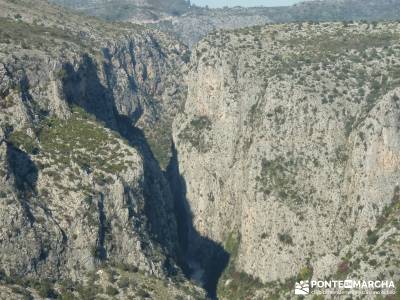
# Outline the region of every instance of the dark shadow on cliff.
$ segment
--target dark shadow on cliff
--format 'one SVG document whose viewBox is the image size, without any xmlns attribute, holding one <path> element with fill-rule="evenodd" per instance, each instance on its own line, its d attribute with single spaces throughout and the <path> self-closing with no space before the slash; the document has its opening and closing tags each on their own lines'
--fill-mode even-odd
<svg viewBox="0 0 400 300">
<path fill-rule="evenodd" d="M 105 87 L 101 82 L 97 74 L 98 70 L 96 65 L 88 55 L 84 55 L 77 71 L 76 72 L 71 64 L 65 64 L 59 75 L 63 85 L 63 92 L 68 103 L 82 107 L 87 112 L 96 116 L 96 118 L 104 122 L 109 127 L 116 130 L 116 125 L 113 113 L 115 109 L 113 96 L 110 90 Z"/>
<path fill-rule="evenodd" d="M 31 224 L 35 223 L 35 218 L 31 212 L 29 204 L 29 199 L 36 195 L 36 186 L 38 178 L 38 170 L 36 166 L 28 154 L 22 151 L 11 144 L 7 142 L 7 150 L 6 154 L 8 167 L 11 175 L 13 175 L 15 187 L 18 192 L 18 197 L 22 207 L 23 207 L 25 213 Z"/>
<path fill-rule="evenodd" d="M 103 67 L 106 77 L 103 83 L 98 76 L 98 67 L 88 55 L 84 55 L 80 66 L 75 70 L 73 66 L 69 64 L 64 65 L 61 73 L 61 79 L 63 86 L 63 93 L 69 104 L 78 106 L 82 108 L 87 112 L 93 115 L 108 128 L 116 132 L 125 139 L 139 152 L 143 159 L 144 178 L 143 183 L 143 192 L 145 199 L 145 211 L 148 221 L 148 229 L 152 239 L 158 242 L 167 249 L 166 254 L 179 253 L 177 246 L 171 250 L 169 246 L 173 239 L 169 233 L 168 225 L 160 214 L 160 203 L 158 199 L 161 195 L 154 194 L 164 187 L 168 189 L 168 183 L 163 176 L 163 174 L 147 142 L 143 131 L 135 126 L 135 122 L 140 118 L 142 111 L 140 107 L 131 115 L 127 116 L 119 114 L 116 101 L 113 95 L 111 87 L 115 80 L 113 77 L 113 70 L 110 64 L 104 63 Z M 171 274 L 176 273 L 167 261 L 164 268 Z M 133 93 L 137 93 L 137 87 L 135 83 L 130 81 L 130 87 Z M 101 253 L 101 257 L 106 257 L 106 253 Z M 102 232 L 100 232 L 99 236 L 101 241 Z M 110 54 L 104 53 L 105 57 Z M 171 212 L 173 209 L 171 202 Z"/>
<path fill-rule="evenodd" d="M 119 115 L 117 117 L 118 131 L 141 155 L 143 159 L 144 179 L 144 190 L 143 190 L 146 201 L 145 208 L 146 215 L 150 221 L 150 230 L 152 237 L 162 245 L 166 245 L 170 243 L 170 235 L 162 217 L 158 213 L 161 204 L 158 199 L 163 196 L 155 193 L 162 192 L 166 193 L 169 191 L 163 191 L 163 188 L 168 189 L 168 181 L 161 182 L 164 178 L 160 167 L 152 152 L 150 147 L 142 130 L 133 126 L 132 122 L 128 117 Z M 172 205 L 170 208 L 166 207 L 164 208 L 172 210 Z M 176 252 L 178 249 L 174 249 Z"/>
<path fill-rule="evenodd" d="M 194 228 L 192 214 L 186 198 L 186 182 L 180 175 L 177 154 L 175 147 L 171 148 L 173 154 L 166 172 L 162 171 L 150 148 L 143 131 L 135 126 L 135 122 L 140 118 L 141 108 L 131 116 L 119 115 L 111 89 L 103 84 L 98 77 L 98 71 L 96 65 L 89 56 L 84 56 L 81 65 L 76 72 L 72 65 L 64 65 L 62 75 L 63 90 L 67 100 L 70 104 L 79 106 L 105 124 L 105 126 L 117 132 L 131 144 L 143 156 L 144 170 L 144 184 L 145 210 L 149 223 L 149 230 L 153 239 L 163 245 L 171 245 L 171 238 L 168 227 L 158 213 L 160 204 L 158 199 L 163 196 L 154 194 L 164 187 L 172 191 L 174 207 L 168 207 L 164 209 L 173 211 L 177 222 L 179 243 L 172 242 L 178 248 L 170 249 L 166 253 L 175 253 L 172 258 L 177 262 L 187 277 L 201 281 L 208 294 L 209 298 L 216 299 L 216 292 L 218 281 L 229 260 L 229 255 L 222 246 L 211 240 L 201 236 Z M 112 76 L 112 66 L 106 64 L 103 66 L 106 73 L 106 82 L 109 86 L 114 80 Z M 164 265 L 166 270 L 172 275 L 177 274 L 170 262 L 169 257 Z M 137 87 L 133 81 L 131 87 L 133 92 L 137 92 Z M 201 271 L 205 274 L 197 276 Z"/>
<path fill-rule="evenodd" d="M 179 167 L 178 154 L 173 144 L 172 146 L 172 157 L 166 171 L 166 175 L 170 183 L 171 189 L 175 199 L 175 212 L 178 225 L 178 233 L 180 246 L 184 256 L 185 260 L 183 264 L 183 268 L 187 276 L 197 281 L 200 281 L 207 292 L 207 296 L 212 299 L 217 299 L 217 287 L 219 279 L 227 266 L 229 261 L 229 255 L 220 244 L 206 237 L 200 235 L 195 228 L 193 222 L 193 216 L 186 195 L 187 189 L 185 179 L 180 175 Z"/>
</svg>

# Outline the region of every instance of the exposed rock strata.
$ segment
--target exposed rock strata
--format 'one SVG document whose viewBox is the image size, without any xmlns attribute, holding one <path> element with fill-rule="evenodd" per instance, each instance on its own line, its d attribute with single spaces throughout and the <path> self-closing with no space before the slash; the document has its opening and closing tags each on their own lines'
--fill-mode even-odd
<svg viewBox="0 0 400 300">
<path fill-rule="evenodd" d="M 261 289 L 271 292 L 268 282 L 289 282 L 304 275 L 319 279 L 341 275 L 350 278 L 383 278 L 399 280 L 398 266 L 399 220 L 398 184 L 400 151 L 398 138 L 399 96 L 399 72 L 400 68 L 398 38 L 399 26 L 395 23 L 372 25 L 364 24 L 346 25 L 335 23 L 317 25 L 278 25 L 215 33 L 202 40 L 193 52 L 188 81 L 188 98 L 184 112 L 175 121 L 174 137 L 177 149 L 181 175 L 186 181 L 186 194 L 193 217 L 194 228 L 203 236 L 221 243 L 231 253 L 230 264 L 220 283 L 220 295 L 228 299 L 244 297 Z M 251 282 L 242 295 L 237 288 L 247 283 L 246 278 Z M 199 250 L 202 246 L 192 237 L 193 248 Z M 342 263 L 349 267 L 343 271 L 339 267 Z M 279 293 L 285 293 L 281 285 Z"/>
</svg>

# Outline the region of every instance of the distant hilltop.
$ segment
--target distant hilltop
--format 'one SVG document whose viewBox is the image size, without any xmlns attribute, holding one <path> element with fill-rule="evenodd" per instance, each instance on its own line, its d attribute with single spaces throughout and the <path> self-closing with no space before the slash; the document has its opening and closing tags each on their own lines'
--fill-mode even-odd
<svg viewBox="0 0 400 300">
<path fill-rule="evenodd" d="M 191 47 L 210 32 L 219 29 L 234 29 L 271 23 L 283 23 L 303 21 L 339 21 L 362 20 L 370 21 L 387 20 L 398 20 L 400 15 L 400 0 L 319 0 L 302 2 L 291 6 L 281 7 L 263 7 L 245 8 L 241 7 L 212 9 L 191 5 L 190 1 L 180 0 L 114 0 L 50 0 L 51 2 L 79 10 L 87 15 L 96 16 L 111 21 L 119 21 L 150 24 L 157 28 L 172 34 Z"/>
</svg>

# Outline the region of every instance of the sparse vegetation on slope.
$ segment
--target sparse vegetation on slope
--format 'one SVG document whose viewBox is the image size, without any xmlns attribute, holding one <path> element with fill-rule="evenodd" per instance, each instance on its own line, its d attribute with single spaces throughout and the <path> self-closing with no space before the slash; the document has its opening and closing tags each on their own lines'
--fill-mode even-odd
<svg viewBox="0 0 400 300">
<path fill-rule="evenodd" d="M 189 184 L 186 195 L 193 211 L 196 229 L 209 238 L 219 240 L 231 254 L 229 265 L 219 282 L 218 291 L 222 299 L 232 299 L 238 293 L 242 298 L 292 297 L 294 281 L 316 275 L 322 278 L 392 278 L 397 282 L 400 273 L 393 270 L 398 264 L 398 230 L 396 226 L 382 228 L 378 224 L 387 219 L 392 206 L 392 189 L 399 175 L 397 166 L 400 153 L 394 138 L 398 133 L 397 116 L 399 107 L 400 23 L 392 22 L 371 23 L 365 22 L 308 23 L 269 25 L 226 31 L 216 31 L 201 40 L 193 51 L 189 77 L 189 94 L 185 109 L 175 125 L 175 138 L 181 165 L 181 172 Z M 200 114 L 210 120 L 209 129 L 201 131 L 211 142 L 205 153 L 197 150 L 185 133 Z M 221 239 L 230 233 L 236 227 L 238 238 L 232 253 L 230 243 Z M 213 202 L 206 196 L 213 194 Z"/>
</svg>

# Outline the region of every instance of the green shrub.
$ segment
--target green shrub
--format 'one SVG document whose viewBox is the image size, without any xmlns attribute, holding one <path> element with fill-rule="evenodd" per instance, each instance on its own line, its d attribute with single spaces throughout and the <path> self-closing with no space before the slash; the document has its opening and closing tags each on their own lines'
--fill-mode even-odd
<svg viewBox="0 0 400 300">
<path fill-rule="evenodd" d="M 122 289 L 127 288 L 130 284 L 130 282 L 129 277 L 125 276 L 121 276 L 118 281 L 118 287 Z"/>
<path fill-rule="evenodd" d="M 111 286 L 108 286 L 106 289 L 106 294 L 110 296 L 117 296 L 115 295 L 119 294 L 119 290 Z"/>
<path fill-rule="evenodd" d="M 8 141 L 16 147 L 30 154 L 37 154 L 39 150 L 38 145 L 35 140 L 24 132 L 22 131 L 14 131 L 10 136 Z"/>
<path fill-rule="evenodd" d="M 376 259 L 371 259 L 373 260 L 369 260 L 368 263 L 372 266 L 377 266 L 378 263 Z"/>
<path fill-rule="evenodd" d="M 130 272 L 137 273 L 138 271 L 138 267 L 134 265 L 120 262 L 115 265 L 115 267 L 121 270 L 126 272 Z"/>
<path fill-rule="evenodd" d="M 139 297 L 148 298 L 152 296 L 146 291 L 142 289 L 140 289 L 137 293 L 137 294 Z"/>
<path fill-rule="evenodd" d="M 278 239 L 283 243 L 289 245 L 293 245 L 293 241 L 291 236 L 287 233 L 278 233 Z"/>
<path fill-rule="evenodd" d="M 57 294 L 56 293 L 53 289 L 53 285 L 48 280 L 45 280 L 37 282 L 34 283 L 34 287 L 37 291 L 39 295 L 40 296 L 44 298 L 52 298 L 50 299 L 56 298 Z"/>
<path fill-rule="evenodd" d="M 58 298 L 60 300 L 78 300 L 72 292 L 66 291 L 62 293 L 61 293 Z"/>
<path fill-rule="evenodd" d="M 64 80 L 66 79 L 68 75 L 65 69 L 60 69 L 56 74 L 56 78 L 61 79 L 59 80 Z"/>
<path fill-rule="evenodd" d="M 308 266 L 305 266 L 305 267 L 301 269 L 297 277 L 297 281 L 306 280 L 307 280 L 311 279 L 313 272 L 313 271 L 312 267 Z"/>
<path fill-rule="evenodd" d="M 372 245 L 376 244 L 376 243 L 379 238 L 377 235 L 378 234 L 374 231 L 368 230 L 367 234 L 367 238 L 368 244 Z"/>
<path fill-rule="evenodd" d="M 102 292 L 99 287 L 99 286 L 92 284 L 91 285 L 83 286 L 78 286 L 77 291 L 78 292 L 80 296 L 79 299 L 92 300 L 97 300 L 97 294 Z"/>
</svg>

